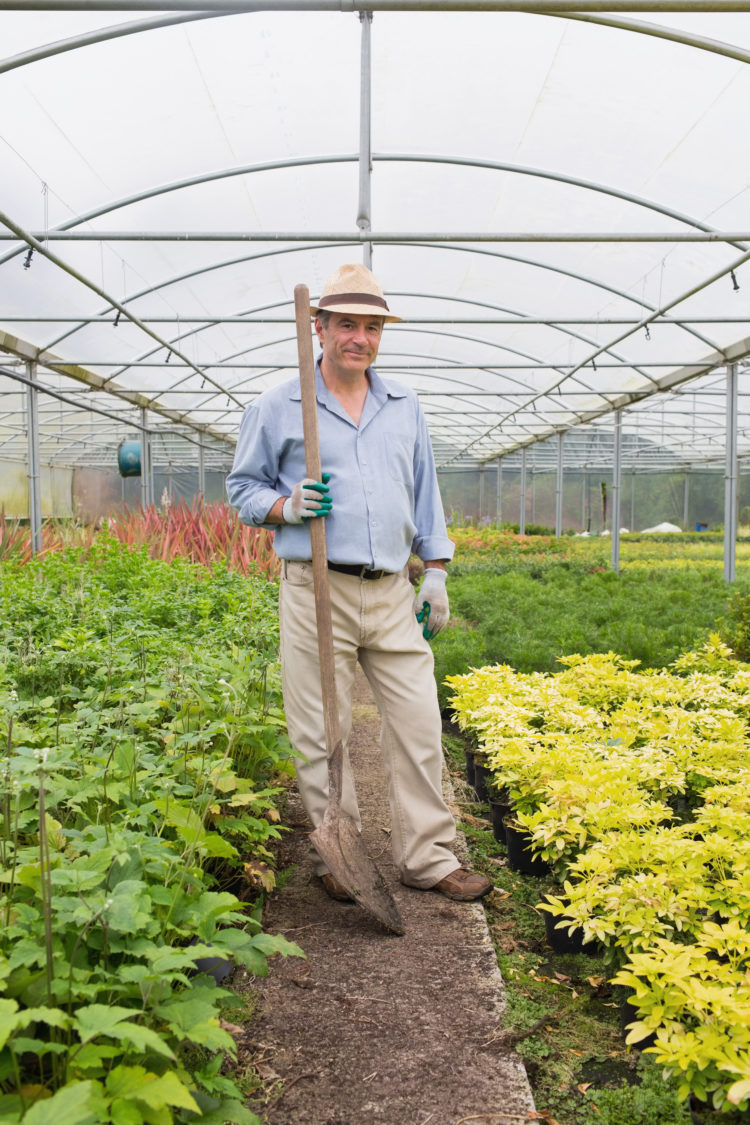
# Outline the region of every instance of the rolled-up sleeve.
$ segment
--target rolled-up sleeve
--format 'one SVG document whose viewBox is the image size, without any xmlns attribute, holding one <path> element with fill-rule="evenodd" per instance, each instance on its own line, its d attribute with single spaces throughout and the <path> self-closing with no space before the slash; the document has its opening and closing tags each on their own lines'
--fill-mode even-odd
<svg viewBox="0 0 750 1125">
<path fill-rule="evenodd" d="M 247 408 L 242 420 L 232 469 L 226 481 L 226 489 L 230 503 L 237 509 L 240 521 L 251 526 L 272 526 L 265 523 L 268 513 L 278 499 L 286 494 L 278 490 L 279 464 L 279 444 L 275 421 L 264 400 L 259 400 Z"/>
<path fill-rule="evenodd" d="M 447 535 L 443 505 L 438 484 L 433 452 L 425 417 L 417 402 L 418 421 L 414 455 L 414 507 L 416 531 L 412 547 L 413 552 L 423 560 L 452 559 L 455 547 Z"/>
</svg>

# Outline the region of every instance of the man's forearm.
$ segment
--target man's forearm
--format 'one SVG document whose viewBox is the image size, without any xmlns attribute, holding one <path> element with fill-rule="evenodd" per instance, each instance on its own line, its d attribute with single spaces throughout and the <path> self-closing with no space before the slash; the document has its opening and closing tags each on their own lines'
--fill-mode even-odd
<svg viewBox="0 0 750 1125">
<path fill-rule="evenodd" d="M 430 568 L 443 570 L 447 570 L 446 563 L 447 560 L 443 559 L 436 560 L 424 560 L 424 568 Z"/>
<path fill-rule="evenodd" d="M 264 522 L 270 524 L 276 524 L 280 525 L 285 523 L 283 516 L 283 507 L 287 497 L 280 497 L 273 505 L 267 514 Z"/>
</svg>

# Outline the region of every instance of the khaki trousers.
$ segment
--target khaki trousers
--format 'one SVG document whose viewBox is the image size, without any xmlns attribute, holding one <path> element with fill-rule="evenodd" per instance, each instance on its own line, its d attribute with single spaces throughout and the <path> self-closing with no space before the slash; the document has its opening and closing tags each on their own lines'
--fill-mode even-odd
<svg viewBox="0 0 750 1125">
<path fill-rule="evenodd" d="M 381 745 L 392 820 L 392 853 L 402 883 L 428 889 L 460 865 L 449 846 L 455 837 L 455 824 L 442 796 L 442 732 L 432 654 L 414 614 L 414 592 L 405 572 L 371 581 L 329 570 L 336 677 L 342 739 L 346 745 L 351 731 L 354 676 L 358 660 L 372 689 L 381 717 Z M 312 563 L 283 561 L 280 595 L 280 618 L 283 691 L 289 735 L 298 758 L 296 763 L 300 795 L 313 826 L 320 824 L 328 801 L 328 773 L 319 666 Z M 361 823 L 349 761 L 345 754 L 342 809 L 360 827 Z M 326 866 L 318 858 L 316 872 L 323 875 Z"/>
</svg>

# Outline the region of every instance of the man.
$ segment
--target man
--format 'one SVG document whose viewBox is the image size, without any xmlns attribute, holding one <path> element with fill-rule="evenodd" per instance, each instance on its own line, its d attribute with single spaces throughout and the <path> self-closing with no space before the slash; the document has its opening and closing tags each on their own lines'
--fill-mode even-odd
<svg viewBox="0 0 750 1125">
<path fill-rule="evenodd" d="M 275 548 L 282 561 L 280 617 L 283 694 L 289 732 L 296 753 L 299 791 L 313 826 L 320 824 L 328 801 L 327 759 L 319 669 L 309 519 L 325 518 L 337 684 L 343 743 L 349 738 L 355 668 L 358 660 L 373 690 L 382 720 L 381 740 L 391 812 L 393 857 L 402 882 L 413 887 L 436 890 L 460 902 L 478 899 L 491 889 L 491 881 L 462 868 L 449 846 L 455 837 L 454 821 L 442 797 L 441 724 L 432 656 L 427 640 L 447 623 L 446 563 L 454 552 L 447 535 L 427 427 L 415 393 L 378 376 L 371 365 L 377 354 L 384 323 L 400 319 L 390 313 L 380 285 L 364 265 L 344 265 L 329 278 L 318 304 L 311 308 L 321 349 L 315 373 L 323 481 L 306 478 L 299 378 L 266 392 L 251 404 L 243 417 L 233 469 L 227 480 L 228 495 L 244 523 L 275 528 Z M 406 565 L 412 550 L 426 562 L 419 623 Z M 361 826 L 348 759 L 344 768 L 342 810 Z M 346 902 L 348 893 L 318 858 L 316 872 L 329 896 Z"/>
</svg>

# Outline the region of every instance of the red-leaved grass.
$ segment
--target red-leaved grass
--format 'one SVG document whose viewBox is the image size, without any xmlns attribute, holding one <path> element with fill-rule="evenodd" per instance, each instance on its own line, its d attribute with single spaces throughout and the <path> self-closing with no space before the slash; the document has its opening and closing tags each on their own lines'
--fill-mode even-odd
<svg viewBox="0 0 750 1125">
<path fill-rule="evenodd" d="M 279 561 L 273 550 L 273 536 L 267 529 L 247 527 L 240 522 L 234 509 L 225 502 L 206 504 L 197 500 L 189 507 L 183 500 L 159 509 L 152 507 L 125 510 L 107 520 L 108 532 L 123 543 L 135 546 L 146 546 L 151 557 L 168 561 L 178 556 L 209 567 L 217 561 L 224 561 L 230 568 L 245 574 L 263 574 L 270 579 L 276 577 L 279 571 Z"/>
<path fill-rule="evenodd" d="M 102 529 L 56 520 L 45 521 L 42 530 L 42 554 L 59 551 L 71 546 L 89 548 L 97 535 L 108 534 L 126 545 L 146 548 L 150 557 L 167 561 L 179 557 L 210 567 L 219 561 L 244 574 L 264 575 L 271 580 L 279 574 L 279 561 L 273 550 L 273 536 L 267 529 L 249 528 L 240 522 L 233 508 L 226 503 L 206 504 L 197 499 L 190 507 L 183 500 L 160 508 L 153 507 L 122 510 L 104 520 Z M 28 562 L 32 555 L 29 525 L 8 518 L 0 511 L 0 561 Z"/>
</svg>

